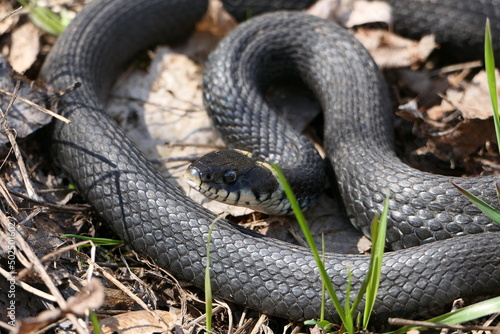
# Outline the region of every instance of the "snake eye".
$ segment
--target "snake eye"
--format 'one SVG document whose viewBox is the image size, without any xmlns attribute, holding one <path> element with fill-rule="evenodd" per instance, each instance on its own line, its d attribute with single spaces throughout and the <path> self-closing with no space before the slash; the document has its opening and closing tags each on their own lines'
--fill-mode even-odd
<svg viewBox="0 0 500 334">
<path fill-rule="evenodd" d="M 233 170 L 228 170 L 224 175 L 224 181 L 226 184 L 230 184 L 235 182 L 237 178 L 237 172 Z"/>
</svg>

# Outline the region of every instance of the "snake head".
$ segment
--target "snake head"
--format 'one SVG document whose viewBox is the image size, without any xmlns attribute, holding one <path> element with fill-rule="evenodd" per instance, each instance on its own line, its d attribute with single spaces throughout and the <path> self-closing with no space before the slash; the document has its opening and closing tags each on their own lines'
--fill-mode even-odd
<svg viewBox="0 0 500 334">
<path fill-rule="evenodd" d="M 270 214 L 287 214 L 289 210 L 289 204 L 273 169 L 269 164 L 258 160 L 250 152 L 228 149 L 213 152 L 203 156 L 191 164 L 185 172 L 184 177 L 188 185 L 210 199 L 232 205 L 243 206 L 258 211 Z"/>
</svg>

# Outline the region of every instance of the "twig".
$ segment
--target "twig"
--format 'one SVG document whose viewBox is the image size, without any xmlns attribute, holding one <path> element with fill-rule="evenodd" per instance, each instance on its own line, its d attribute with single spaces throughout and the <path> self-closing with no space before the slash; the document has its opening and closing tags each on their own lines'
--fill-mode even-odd
<svg viewBox="0 0 500 334">
<path fill-rule="evenodd" d="M 25 7 L 21 6 L 17 8 L 13 10 L 13 11 L 1 18 L 0 19 L 0 23 L 2 23 L 4 21 L 8 18 L 12 16 L 20 11 Z"/>
<path fill-rule="evenodd" d="M 50 98 L 51 106 L 52 109 L 56 110 L 59 102 L 60 100 L 64 95 L 69 93 L 75 90 L 80 87 L 81 87 L 81 83 L 80 82 L 76 82 L 71 85 L 57 92 Z M 70 122 L 69 119 L 68 122 Z"/>
<path fill-rule="evenodd" d="M 25 98 L 4 90 L 0 88 L 0 93 L 13 98 L 21 101 L 27 104 L 32 107 L 36 108 L 38 110 L 48 114 L 53 117 L 58 119 L 68 124 L 72 122 L 68 119 L 50 110 L 40 106 L 37 104 Z"/>
<path fill-rule="evenodd" d="M 39 260 L 42 262 L 44 262 L 57 255 L 65 252 L 69 250 L 77 249 L 78 247 L 92 243 L 88 240 L 84 240 L 74 244 L 68 245 L 58 249 L 44 256 Z"/>
<path fill-rule="evenodd" d="M 260 316 L 257 322 L 252 330 L 251 334 L 256 334 L 261 331 L 261 326 L 266 322 L 268 321 L 268 317 L 264 314 Z"/>
<path fill-rule="evenodd" d="M 6 186 L 3 180 L 1 178 L 0 181 L 0 195 L 6 200 L 8 204 L 15 213 L 18 214 L 19 212 L 17 204 L 15 202 L 10 195 Z"/>
<path fill-rule="evenodd" d="M 17 285 L 26 291 L 31 293 L 39 297 L 49 301 L 54 302 L 56 301 L 55 297 L 28 284 L 11 275 L 9 272 L 4 269 L 0 267 L 0 275 L 1 275 L 8 280 L 15 280 Z"/>
<path fill-rule="evenodd" d="M 81 212 L 90 211 L 91 207 L 90 206 L 86 204 L 80 205 L 61 205 L 47 202 L 43 200 L 39 200 L 33 199 L 21 193 L 11 189 L 8 189 L 9 193 L 17 197 L 19 197 L 35 204 L 54 209 L 69 212 Z"/>
<path fill-rule="evenodd" d="M 151 309 L 139 298 L 124 285 L 112 275 L 110 274 L 99 265 L 90 258 L 86 258 L 89 263 L 89 264 L 93 264 L 104 277 L 109 280 L 126 294 L 144 309 L 144 310 L 151 311 Z"/>
<path fill-rule="evenodd" d="M 40 200 L 40 197 L 36 193 L 34 188 L 30 181 L 24 161 L 16 141 L 14 133 L 9 127 L 4 113 L 0 107 L 0 124 L 11 144 L 13 149 L 24 184 L 26 188 L 27 193 L 30 198 Z M 19 92 L 20 82 L 18 81 L 15 88 L 6 110 L 6 113 L 8 113 L 12 106 Z"/>
<path fill-rule="evenodd" d="M 27 243 L 17 229 L 14 229 L 14 237 L 16 244 L 24 253 L 31 263 L 33 267 L 49 290 L 50 292 L 61 309 L 66 309 L 67 305 L 66 301 L 49 276 L 41 262 Z M 66 315 L 75 328 L 77 332 L 83 334 L 87 332 L 80 324 L 77 319 L 75 315 L 71 314 Z M 2 211 L 0 211 L 0 224 L 6 231 L 9 230 L 10 232 L 8 219 Z"/>
</svg>

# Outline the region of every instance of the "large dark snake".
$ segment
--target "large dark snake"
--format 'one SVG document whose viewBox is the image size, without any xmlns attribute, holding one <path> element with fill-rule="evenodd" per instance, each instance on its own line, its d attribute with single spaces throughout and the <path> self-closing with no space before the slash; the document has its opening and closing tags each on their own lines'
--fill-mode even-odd
<svg viewBox="0 0 500 334">
<path fill-rule="evenodd" d="M 263 89 L 256 80 L 267 80 L 254 57 L 263 63 L 264 69 L 273 72 L 282 57 L 286 68 L 298 73 L 315 93 L 325 110 L 326 136 L 325 141 L 348 213 L 362 231 L 367 232 L 369 219 L 380 210 L 387 188 L 391 191 L 388 245 L 395 249 L 426 243 L 421 246 L 387 253 L 384 258 L 380 288 L 373 316 L 380 321 L 392 316 L 420 317 L 441 312 L 457 297 L 497 296 L 500 292 L 500 238 L 498 233 L 474 233 L 495 229 L 493 224 L 455 190 L 449 178 L 420 172 L 405 165 L 394 154 L 388 93 L 380 74 L 367 52 L 345 31 L 334 24 L 303 14 L 286 12 L 259 17 L 239 26 L 234 34 L 223 42 L 209 61 L 207 75 L 213 83 L 211 91 L 205 92 L 205 101 L 225 137 L 241 140 L 244 133 L 255 133 L 256 124 L 269 126 L 260 131 L 289 131 L 279 118 L 262 113 L 242 115 L 238 113 L 245 104 L 251 104 L 264 111 L 268 109 L 265 101 L 258 93 Z M 73 122 L 69 125 L 55 121 L 52 134 L 53 157 L 104 221 L 138 253 L 146 255 L 180 279 L 203 288 L 207 233 L 216 215 L 200 207 L 162 177 L 105 112 L 106 96 L 115 79 L 136 54 L 156 44 L 182 42 L 207 10 L 206 0 L 160 0 L 96 1 L 84 8 L 58 40 L 43 66 L 42 77 L 59 90 L 81 81 L 81 88 L 64 96 L 58 104 L 58 111 Z M 211 279 L 214 295 L 271 315 L 297 320 L 318 317 L 321 301 L 321 284 L 313 258 L 308 249 L 262 236 L 219 219 L 212 234 Z M 446 34 L 468 35 L 471 23 L 481 27 L 486 12 L 499 18 L 496 0 L 480 10 L 469 8 L 474 1 L 463 0 L 456 9 L 457 1 L 447 0 L 438 4 L 422 1 L 395 1 L 396 27 L 406 20 L 412 29 L 429 21 L 433 24 L 444 22 Z M 326 268 L 339 292 L 345 291 L 348 268 L 352 273 L 353 291 L 357 290 L 366 272 L 369 258 L 363 255 L 326 254 Z M 496 203 L 495 186 L 498 176 L 476 178 L 455 178 L 455 182 L 491 203 Z M 278 146 L 273 152 L 285 151 L 290 158 L 301 159 L 304 141 L 294 142 L 295 134 L 285 133 L 287 139 L 274 140 Z M 247 150 L 271 149 L 257 138 Z M 459 21 L 467 28 L 446 28 L 450 21 Z M 416 22 L 398 17 L 406 11 L 417 17 Z M 326 317 L 336 319 L 335 311 L 329 305 Z M 235 107 L 230 117 L 217 113 Z M 233 71 L 234 77 L 228 77 L 227 70 Z M 461 12 L 460 21 L 452 17 Z M 239 80 L 250 79 L 250 85 Z"/>
</svg>

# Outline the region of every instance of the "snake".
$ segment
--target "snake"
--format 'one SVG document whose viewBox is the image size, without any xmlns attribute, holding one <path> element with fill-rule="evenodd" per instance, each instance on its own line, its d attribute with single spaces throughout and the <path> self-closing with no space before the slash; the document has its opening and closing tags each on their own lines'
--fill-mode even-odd
<svg viewBox="0 0 500 334">
<path fill-rule="evenodd" d="M 277 1 L 276 9 L 287 9 L 260 15 L 258 8 L 253 11 L 255 17 L 241 24 L 220 43 L 207 62 L 203 85 L 203 99 L 210 115 L 230 148 L 241 149 L 264 161 L 277 163 L 286 172 L 295 165 L 318 160 L 317 153 L 306 153 L 312 145 L 275 114 L 263 94 L 271 83 L 285 73 L 301 78 L 318 99 L 324 112 L 327 163 L 331 163 L 349 217 L 361 231 L 368 234 L 371 218 L 381 210 L 388 189 L 390 193 L 387 245 L 395 251 L 384 253 L 379 289 L 371 320 L 380 322 L 392 317 L 422 318 L 446 311 L 453 300 L 461 297 L 468 300 L 500 294 L 500 235 L 496 226 L 456 190 L 451 181 L 494 205 L 497 176 L 465 177 L 448 177 L 421 172 L 406 165 L 395 155 L 390 97 L 381 73 L 366 50 L 344 29 L 333 23 L 292 9 L 298 1 Z M 149 258 L 179 279 L 203 288 L 207 263 L 206 244 L 211 224 L 216 220 L 211 236 L 210 282 L 214 296 L 268 315 L 294 320 L 318 318 L 321 306 L 321 280 L 313 257 L 309 249 L 265 236 L 232 223 L 197 204 L 161 175 L 105 111 L 108 92 L 118 76 L 137 55 L 158 44 L 174 44 L 184 42 L 207 10 L 207 0 L 94 0 L 83 8 L 58 39 L 45 60 L 39 76 L 57 91 L 80 83 L 80 87 L 60 97 L 55 107 L 71 124 L 54 121 L 50 133 L 53 162 L 73 183 L 102 220 L 136 252 Z M 413 29 L 423 26 L 424 33 L 432 30 L 445 47 L 454 35 L 472 35 L 486 15 L 498 14 L 498 1 L 394 1 L 394 29 L 404 21 Z M 359 290 L 369 265 L 370 255 L 326 253 L 323 263 L 341 302 L 345 302 L 349 275 L 352 294 Z M 224 1 L 226 8 L 245 13 L 260 1 Z M 328 299 L 324 317 L 333 321 L 339 317 Z M 312 179 L 305 187 L 324 181 L 321 174 L 306 171 L 306 177 Z M 444 26 L 444 37 L 437 32 L 430 24 Z M 280 134 L 279 138 L 263 139 L 267 133 Z M 452 23 L 462 23 L 466 27 L 449 29 Z M 464 42 L 472 48 L 479 42 L 472 40 Z M 492 19 L 493 32 L 500 31 Z M 416 16 L 415 23 L 404 15 Z"/>
</svg>

